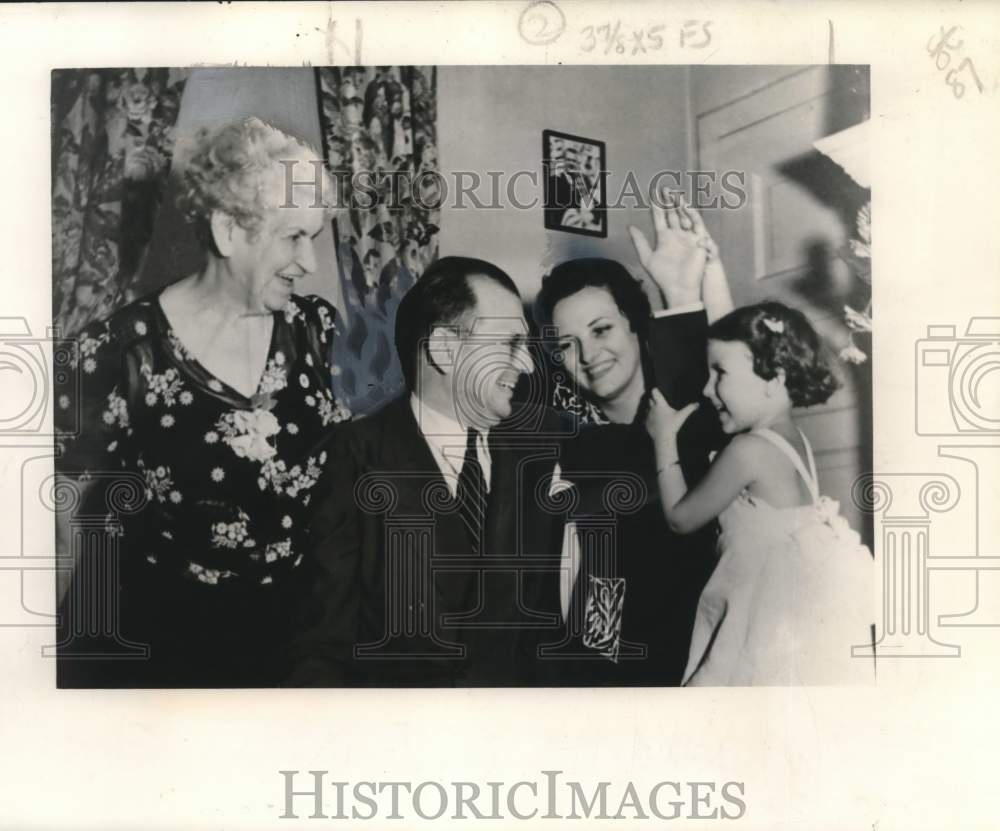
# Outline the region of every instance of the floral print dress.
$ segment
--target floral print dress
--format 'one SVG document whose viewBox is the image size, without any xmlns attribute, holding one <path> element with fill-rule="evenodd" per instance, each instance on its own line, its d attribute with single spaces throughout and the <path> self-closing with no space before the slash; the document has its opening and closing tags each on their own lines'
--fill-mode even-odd
<svg viewBox="0 0 1000 831">
<path fill-rule="evenodd" d="M 123 470 L 144 479 L 146 504 L 135 516 L 124 518 L 121 595 L 123 608 L 136 611 L 138 633 L 174 661 L 173 676 L 182 678 L 181 665 L 197 666 L 195 642 L 213 644 L 213 665 L 239 651 L 240 627 L 285 629 L 295 611 L 294 576 L 305 555 L 311 507 L 322 484 L 330 426 L 350 416 L 331 394 L 328 355 L 334 332 L 335 309 L 319 297 L 294 297 L 275 318 L 265 367 L 256 393 L 250 399 L 214 377 L 177 340 L 156 295 L 133 303 L 81 333 L 78 355 L 56 397 L 56 425 L 79 422 L 79 431 L 58 433 L 58 472 L 81 479 Z M 269 668 L 260 666 L 261 679 Z"/>
</svg>

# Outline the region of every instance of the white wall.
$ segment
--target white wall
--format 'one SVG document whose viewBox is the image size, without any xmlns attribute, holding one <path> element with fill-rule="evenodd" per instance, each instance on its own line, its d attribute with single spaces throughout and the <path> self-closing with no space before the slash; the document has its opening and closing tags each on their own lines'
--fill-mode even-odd
<svg viewBox="0 0 1000 831">
<path fill-rule="evenodd" d="M 537 198 L 538 206 L 524 211 L 508 205 L 501 210 L 459 209 L 450 203 L 442 209 L 440 243 L 441 254 L 465 254 L 493 261 L 509 272 L 530 302 L 537 291 L 542 274 L 559 260 L 574 256 L 603 256 L 619 259 L 635 273 L 640 273 L 626 228 L 630 222 L 651 232 L 647 211 L 633 208 L 609 211 L 609 232 L 606 240 L 544 229 L 541 166 L 542 130 L 547 128 L 605 141 L 609 172 L 608 189 L 611 199 L 620 192 L 629 170 L 644 189 L 657 170 L 686 170 L 690 159 L 687 86 L 688 70 L 682 69 L 555 67 L 439 67 L 438 72 L 438 144 L 440 167 L 452 192 L 455 170 L 476 171 L 485 180 L 487 171 L 500 170 L 507 176 L 521 169 L 537 173 L 537 187 L 523 179 L 517 195 L 526 202 Z M 194 70 L 187 84 L 178 121 L 178 134 L 254 113 L 320 146 L 320 135 L 313 69 L 305 68 L 226 68 Z M 143 280 L 144 291 L 180 278 L 197 265 L 200 250 L 170 202 L 169 194 L 159 215 Z M 300 290 L 321 294 L 336 304 L 340 298 L 331 235 L 327 229 L 318 241 L 319 270 Z"/>
<path fill-rule="evenodd" d="M 630 169 L 644 190 L 657 170 L 686 170 L 688 163 L 687 69 L 681 68 L 553 67 L 442 67 L 438 69 L 438 127 L 440 168 L 451 189 L 455 170 L 477 171 L 487 182 L 486 171 L 497 170 L 509 175 L 521 169 L 537 172 L 537 188 L 524 180 L 517 193 L 522 201 L 537 197 L 537 207 L 521 210 L 508 206 L 498 211 L 459 209 L 450 202 L 441 212 L 440 254 L 464 254 L 490 260 L 509 272 L 529 302 L 536 293 L 543 273 L 558 261 L 573 256 L 602 256 L 618 259 L 638 275 L 639 269 L 626 228 L 630 222 L 652 233 L 648 212 L 639 209 L 609 210 L 609 234 L 604 240 L 543 228 L 541 160 L 543 128 L 605 141 L 608 167 L 608 191 L 612 200 L 619 193 Z"/>
</svg>

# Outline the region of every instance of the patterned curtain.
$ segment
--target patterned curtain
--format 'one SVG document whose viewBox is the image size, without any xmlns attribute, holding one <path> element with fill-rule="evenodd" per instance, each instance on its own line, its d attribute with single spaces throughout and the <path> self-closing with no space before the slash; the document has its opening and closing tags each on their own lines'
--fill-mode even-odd
<svg viewBox="0 0 1000 831">
<path fill-rule="evenodd" d="M 134 298 L 134 282 L 140 271 L 171 162 L 174 128 L 187 75 L 186 70 L 160 69 L 53 70 L 51 103 L 52 147 L 53 321 L 64 336 L 72 336 L 91 321 L 101 319 Z"/>
<path fill-rule="evenodd" d="M 370 413 L 405 388 L 393 341 L 393 329 L 399 300 L 437 255 L 437 233 L 440 221 L 436 176 L 437 168 L 436 131 L 436 75 L 433 67 L 331 67 L 316 69 L 324 150 L 329 168 L 341 184 L 339 203 L 345 208 L 335 216 L 334 228 L 343 302 L 340 324 L 333 347 L 333 382 L 338 398 L 356 415 Z"/>
</svg>

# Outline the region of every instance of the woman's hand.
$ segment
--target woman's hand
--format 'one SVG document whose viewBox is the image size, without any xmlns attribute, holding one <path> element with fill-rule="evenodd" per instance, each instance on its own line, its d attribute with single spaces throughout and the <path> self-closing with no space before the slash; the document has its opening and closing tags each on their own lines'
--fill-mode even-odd
<svg viewBox="0 0 1000 831">
<path fill-rule="evenodd" d="M 672 457 L 670 461 L 676 460 L 676 439 L 679 431 L 688 418 L 698 407 L 699 403 L 692 403 L 679 410 L 673 409 L 664 398 L 658 389 L 653 388 L 646 418 L 646 428 L 654 442 L 658 455 L 663 452 Z"/>
<path fill-rule="evenodd" d="M 706 228 L 700 215 L 686 204 L 682 194 L 668 194 L 666 209 L 654 204 L 651 208 L 656 232 L 656 248 L 651 248 L 643 233 L 630 225 L 629 231 L 640 262 L 659 289 L 668 308 L 674 308 L 692 303 L 703 302 L 710 323 L 726 314 L 734 308 L 727 279 L 716 244 Z"/>
<path fill-rule="evenodd" d="M 702 284 L 709 252 L 705 240 L 709 239 L 699 216 L 685 205 L 682 195 L 668 193 L 666 209 L 655 203 L 651 207 L 656 239 L 655 248 L 651 248 L 644 234 L 633 226 L 629 226 L 629 231 L 640 262 L 660 290 L 668 307 L 677 307 L 702 301 Z"/>
</svg>

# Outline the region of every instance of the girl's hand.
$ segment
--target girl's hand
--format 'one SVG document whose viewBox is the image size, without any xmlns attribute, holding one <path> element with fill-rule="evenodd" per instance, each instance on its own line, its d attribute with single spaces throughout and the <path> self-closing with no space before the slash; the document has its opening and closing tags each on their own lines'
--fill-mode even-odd
<svg viewBox="0 0 1000 831">
<path fill-rule="evenodd" d="M 685 203 L 682 194 L 679 198 L 678 216 L 681 228 L 686 231 L 691 230 L 698 240 L 697 244 L 705 249 L 707 255 L 701 281 L 701 299 L 704 305 L 709 324 L 733 310 L 734 306 L 724 268 L 719 255 L 718 247 L 708 231 L 699 213 Z"/>
<path fill-rule="evenodd" d="M 698 407 L 699 403 L 692 403 L 679 410 L 674 410 L 667 402 L 658 389 L 653 388 L 646 419 L 646 428 L 657 447 L 673 448 L 675 456 L 676 452 L 676 437 L 681 428 L 688 418 Z"/>
<path fill-rule="evenodd" d="M 733 310 L 734 306 L 726 274 L 720 258 L 717 245 L 708 232 L 697 213 L 690 211 L 691 215 L 708 253 L 702 285 L 702 298 L 709 324 Z"/>
</svg>

